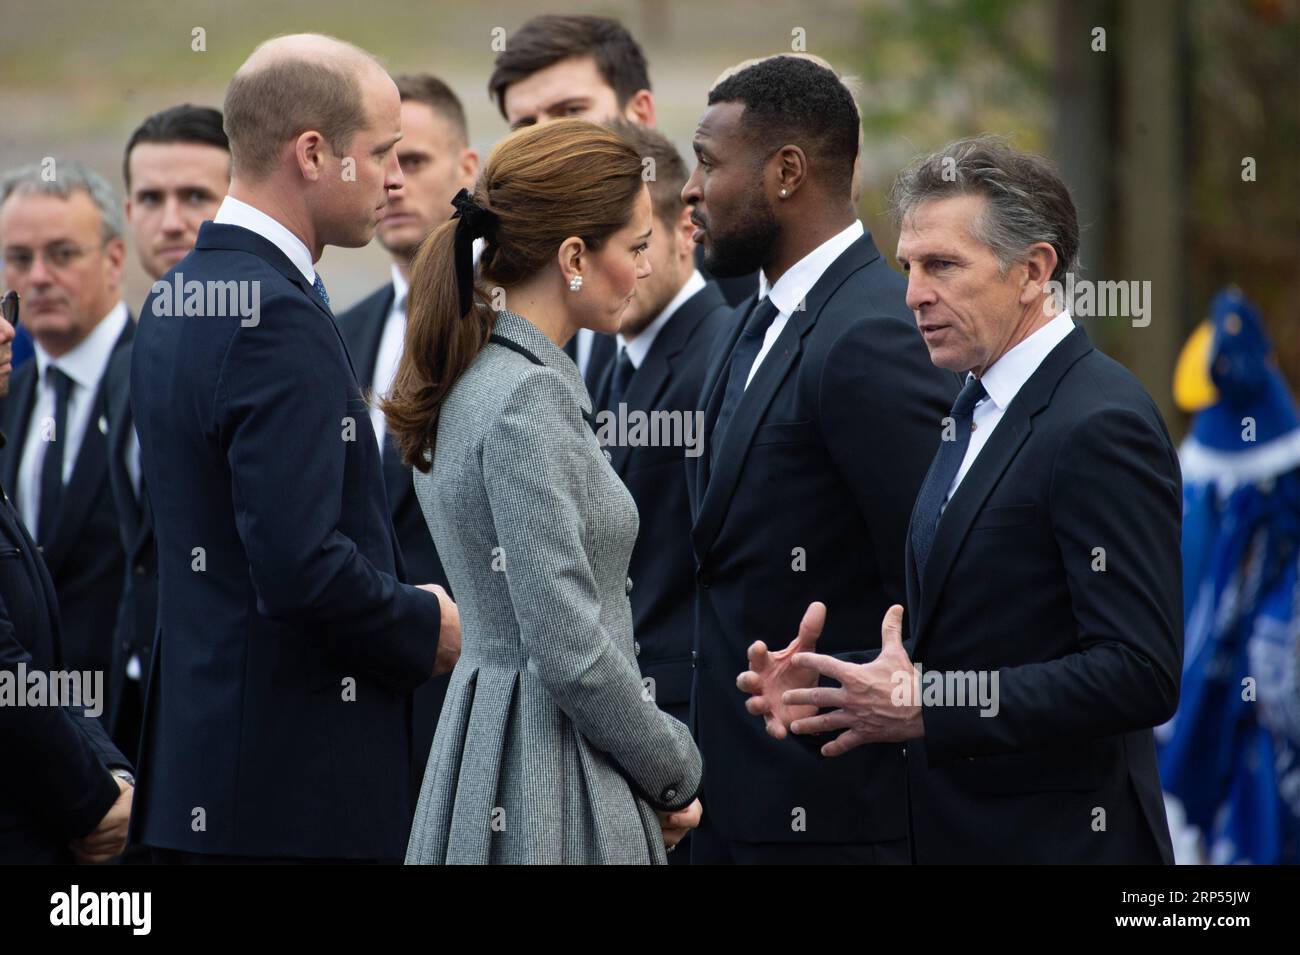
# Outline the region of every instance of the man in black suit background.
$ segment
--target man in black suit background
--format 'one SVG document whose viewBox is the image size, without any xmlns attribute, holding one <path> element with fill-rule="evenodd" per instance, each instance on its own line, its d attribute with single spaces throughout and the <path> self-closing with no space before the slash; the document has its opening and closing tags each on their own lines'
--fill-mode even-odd
<svg viewBox="0 0 1300 955">
<path fill-rule="evenodd" d="M 371 423 L 382 450 L 383 470 L 389 508 L 408 578 L 448 586 L 435 545 L 414 494 L 410 469 L 402 465 L 399 451 L 390 438 L 378 402 L 391 386 L 403 345 L 411 263 L 424 237 L 453 214 L 450 199 L 462 188 L 472 189 L 478 172 L 478 155 L 468 144 L 468 132 L 463 107 L 453 91 L 440 80 L 427 74 L 393 76 L 401 101 L 402 140 L 396 145 L 404 185 L 389 192 L 388 206 L 375 234 L 392 258 L 391 281 L 338 317 L 339 328 L 346 342 L 361 389 L 372 391 Z M 413 693 L 412 760 L 412 799 L 417 798 L 449 678 L 445 676 L 430 680 Z"/>
<path fill-rule="evenodd" d="M 762 662 L 739 679 L 777 734 L 840 732 L 822 751 L 835 757 L 865 743 L 906 741 L 914 858 L 919 863 L 1173 863 L 1152 731 L 1176 712 L 1182 666 L 1181 481 L 1177 457 L 1155 404 L 1131 373 L 1093 347 L 1083 329 L 1075 327 L 1061 292 L 1078 252 L 1078 223 L 1069 191 L 1049 164 L 990 137 L 957 141 L 918 159 L 900 174 L 893 191 L 900 263 L 909 274 L 908 301 L 936 366 L 967 374 L 913 511 L 906 558 L 908 642 L 902 640 L 902 607 L 891 608 L 882 625 L 884 649 L 876 659 L 850 662 L 804 652 L 775 667 Z M 838 612 L 832 604 L 809 609 L 808 636 Z M 819 674 L 842 686 L 811 688 Z"/>
<path fill-rule="evenodd" d="M 23 299 L 23 323 L 35 339 L 35 359 L 14 372 L 9 397 L 0 400 L 0 426 L 10 438 L 0 455 L 0 477 L 41 550 L 58 595 L 64 657 L 70 669 L 110 672 L 113 628 L 120 599 L 125 562 L 108 474 L 108 410 L 104 374 L 114 353 L 128 346 L 135 328 L 120 292 L 125 250 L 122 207 L 105 179 L 77 162 L 53 159 L 9 173 L 0 185 L 0 242 L 4 249 L 5 284 Z"/>
<path fill-rule="evenodd" d="M 93 712 L 102 706 L 102 681 L 82 679 L 61 685 L 80 689 L 80 699 L 43 698 L 38 705 L 19 705 L 14 695 L 28 692 L 31 679 L 40 673 L 53 690 L 65 666 L 61 651 L 58 608 L 53 584 L 41 556 L 6 491 L 0 485 L 0 765 L 4 766 L 6 784 L 0 792 L 0 864 L 44 864 L 104 861 L 120 853 L 125 841 L 133 790 L 130 763 L 111 743 Z M 0 399 L 9 393 L 14 326 L 0 316 Z M 0 431 L 0 449 L 6 442 Z"/>
<path fill-rule="evenodd" d="M 229 185 L 230 154 L 219 110 L 184 104 L 150 115 L 132 134 L 125 149 L 123 172 L 127 193 L 125 213 L 140 264 L 151 280 L 157 280 L 192 250 L 201 222 L 213 218 Z M 139 446 L 130 412 L 129 393 L 131 343 L 115 352 L 104 375 L 109 427 L 108 477 L 117 513 L 125 563 L 122 591 L 114 633 L 105 722 L 116 744 L 134 761 L 137 753 L 144 698 L 144 675 L 148 673 L 157 617 L 157 558 L 151 515 L 139 467 Z"/>
<path fill-rule="evenodd" d="M 161 862 L 394 861 L 403 857 L 410 823 L 410 693 L 432 675 L 449 671 L 460 651 L 455 605 L 435 585 L 407 586 L 385 496 L 378 442 L 315 263 L 326 243 L 355 247 L 367 244 L 402 173 L 394 150 L 401 136 L 400 100 L 390 77 L 368 53 L 333 38 L 309 34 L 278 37 L 257 47 L 228 87 L 223 113 L 234 165 L 230 189 L 213 222 L 203 223 L 194 250 L 156 285 L 142 312 L 131 372 L 131 399 L 158 543 L 160 616 L 146 703 L 132 841 L 152 847 Z M 206 292 L 198 309 L 182 310 L 173 284 L 180 274 Z"/>
<path fill-rule="evenodd" d="M 640 45 L 623 25 L 613 18 L 588 15 L 542 15 L 531 18 L 508 38 L 507 48 L 497 55 L 487 89 L 512 130 L 558 118 L 577 117 L 600 123 L 621 120 L 653 129 L 656 125 L 656 111 L 646 58 Z M 565 347 L 583 374 L 590 393 L 594 395 L 615 352 L 613 337 L 581 329 Z M 757 274 L 713 278 L 703 267 L 702 257 L 697 256 L 697 267 L 718 286 L 731 306 L 744 301 L 757 287 Z"/>
<path fill-rule="evenodd" d="M 908 860 L 903 755 L 898 745 L 864 748 L 848 762 L 833 762 L 793 740 L 774 748 L 735 685 L 752 640 L 786 640 L 811 600 L 822 599 L 838 609 L 821 641 L 831 653 L 872 648 L 874 627 L 887 607 L 904 598 L 902 564 L 908 514 L 938 440 L 936 429 L 956 390 L 954 377 L 933 367 L 907 311 L 903 279 L 889 268 L 855 214 L 850 195 L 858 146 L 858 113 L 851 96 L 834 72 L 806 59 L 780 56 L 740 69 L 713 88 L 693 142 L 698 164 L 683 191 L 712 272 L 737 275 L 762 267 L 771 294 L 743 305 L 737 321 L 717 340 L 704 388 L 706 452 L 688 465 L 698 600 L 692 720 L 705 761 L 704 822 L 694 836 L 693 862 L 892 862 Z"/>
<path fill-rule="evenodd" d="M 654 216 L 653 234 L 646 253 L 651 264 L 650 276 L 638 283 L 636 295 L 624 314 L 615 356 L 593 396 L 598 433 L 611 457 L 611 464 L 631 491 L 640 515 L 640 529 L 630 563 L 628 582 L 638 662 L 649 691 L 662 710 L 686 723 L 688 718 L 694 609 L 694 563 L 690 543 L 691 518 L 684 463 L 692 463 L 704 448 L 699 397 L 711 349 L 732 311 L 719 290 L 695 268 L 690 209 L 680 198 L 688 170 L 679 153 L 664 136 L 643 126 L 623 122 L 612 124 L 654 172 L 647 175 Z M 677 865 L 690 859 L 685 846 L 679 845 L 669 860 Z"/>
</svg>

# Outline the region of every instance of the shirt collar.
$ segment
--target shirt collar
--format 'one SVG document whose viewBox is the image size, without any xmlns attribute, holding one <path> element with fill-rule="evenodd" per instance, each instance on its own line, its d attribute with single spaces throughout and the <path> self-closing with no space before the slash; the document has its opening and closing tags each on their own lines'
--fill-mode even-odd
<svg viewBox="0 0 1300 955">
<path fill-rule="evenodd" d="M 1000 408 L 1005 410 L 1019 391 L 1046 358 L 1075 328 L 1070 312 L 1066 309 L 1000 357 L 988 368 L 980 379 L 989 397 Z"/>
<path fill-rule="evenodd" d="M 675 296 L 652 322 L 630 342 L 626 341 L 622 334 L 616 335 L 619 348 L 625 348 L 634 368 L 639 368 L 650 350 L 657 336 L 681 305 L 705 287 L 706 283 L 698 269 L 693 269 L 691 275 Z"/>
<path fill-rule="evenodd" d="M 315 284 L 316 274 L 310 252 L 304 242 L 284 225 L 264 212 L 230 195 L 226 195 L 212 221 L 239 226 L 265 238 L 281 250 L 304 276 L 309 284 Z"/>
<path fill-rule="evenodd" d="M 56 366 L 79 386 L 93 391 L 97 388 L 110 356 L 130 317 L 126 304 L 119 301 L 79 344 L 57 359 L 49 355 L 38 342 L 33 342 L 39 380 L 44 381 L 47 369 L 52 364 Z"/>
<path fill-rule="evenodd" d="M 797 308 L 831 264 L 866 231 L 860 220 L 855 219 L 850 225 L 824 242 L 793 265 L 768 289 L 767 296 L 780 313 L 788 318 Z"/>
<path fill-rule="evenodd" d="M 392 283 L 394 290 L 393 308 L 396 309 L 400 306 L 404 314 L 406 304 L 405 300 L 409 292 L 409 283 L 403 276 L 398 266 L 394 262 L 391 266 Z"/>
</svg>

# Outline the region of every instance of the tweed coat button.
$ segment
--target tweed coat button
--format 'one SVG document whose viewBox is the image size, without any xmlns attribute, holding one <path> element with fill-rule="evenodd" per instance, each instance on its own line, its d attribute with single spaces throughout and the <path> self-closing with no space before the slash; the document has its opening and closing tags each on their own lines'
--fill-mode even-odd
<svg viewBox="0 0 1300 955">
<path fill-rule="evenodd" d="M 634 655 L 639 656 L 641 652 L 641 646 L 639 641 L 634 641 Z"/>
<path fill-rule="evenodd" d="M 660 795 L 661 802 L 670 803 L 677 799 L 678 791 L 675 787 L 670 786 L 664 789 Z"/>
<path fill-rule="evenodd" d="M 633 587 L 633 581 L 629 576 L 626 581 L 625 594 L 631 594 Z"/>
</svg>

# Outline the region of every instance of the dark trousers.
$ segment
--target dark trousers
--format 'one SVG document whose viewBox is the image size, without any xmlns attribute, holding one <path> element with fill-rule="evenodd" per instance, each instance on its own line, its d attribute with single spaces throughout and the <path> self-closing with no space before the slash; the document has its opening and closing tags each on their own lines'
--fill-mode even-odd
<svg viewBox="0 0 1300 955">
<path fill-rule="evenodd" d="M 692 833 L 691 865 L 905 865 L 911 863 L 908 839 L 869 843 L 770 842 L 759 843 L 728 840 L 709 824 L 707 806 L 701 826 Z"/>
</svg>

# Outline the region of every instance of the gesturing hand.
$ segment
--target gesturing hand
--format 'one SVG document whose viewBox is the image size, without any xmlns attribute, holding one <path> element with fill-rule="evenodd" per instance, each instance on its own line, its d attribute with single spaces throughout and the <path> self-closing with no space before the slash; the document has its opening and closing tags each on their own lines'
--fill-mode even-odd
<svg viewBox="0 0 1300 955">
<path fill-rule="evenodd" d="M 105 862 L 121 853 L 125 848 L 133 796 L 133 787 L 124 780 L 115 776 L 114 780 L 117 784 L 119 791 L 118 797 L 94 830 L 86 836 L 72 841 L 69 845 L 77 862 L 83 864 L 97 864 Z"/>
<path fill-rule="evenodd" d="M 834 657 L 812 653 L 800 653 L 793 663 L 840 682 L 843 686 L 794 689 L 784 694 L 784 703 L 789 707 L 813 710 L 809 715 L 796 719 L 791 728 L 797 735 L 846 730 L 821 748 L 823 756 L 838 756 L 866 743 L 879 742 L 900 742 L 924 736 L 921 703 L 916 692 L 898 693 L 900 686 L 911 691 L 916 677 L 916 671 L 902 643 L 903 607 L 893 604 L 882 619 L 882 649 L 877 658 L 866 664 L 852 664 Z M 831 712 L 813 716 L 818 708 L 834 708 Z"/>
<path fill-rule="evenodd" d="M 814 715 L 818 707 L 793 705 L 784 701 L 786 691 L 816 686 L 818 671 L 795 663 L 794 658 L 797 653 L 813 654 L 825 623 L 826 607 L 822 602 L 813 602 L 806 610 L 795 638 L 785 649 L 772 653 L 761 640 L 751 645 L 747 652 L 750 669 L 740 674 L 737 679 L 738 689 L 751 695 L 745 705 L 749 713 L 763 717 L 767 733 L 777 739 L 784 739 L 790 726 L 795 720 Z"/>
</svg>

